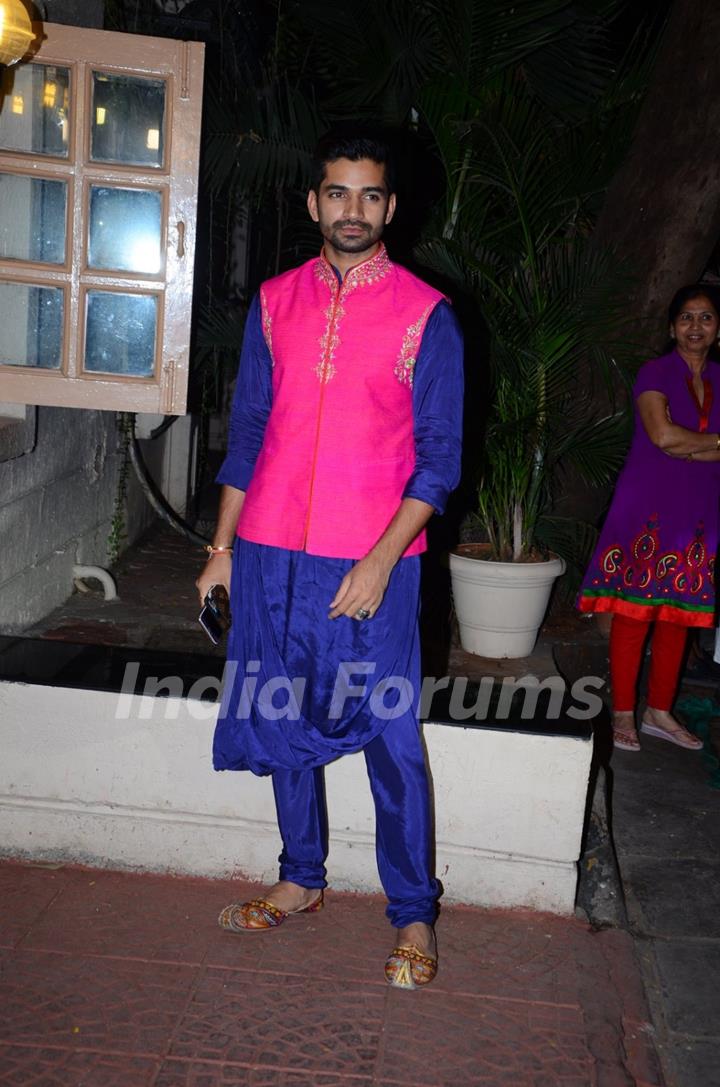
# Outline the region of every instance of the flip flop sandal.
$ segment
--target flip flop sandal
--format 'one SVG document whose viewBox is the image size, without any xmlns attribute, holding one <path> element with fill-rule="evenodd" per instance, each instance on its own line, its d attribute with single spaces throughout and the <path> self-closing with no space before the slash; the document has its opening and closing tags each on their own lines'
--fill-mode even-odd
<svg viewBox="0 0 720 1087">
<path fill-rule="evenodd" d="M 635 752 L 639 752 L 641 749 L 636 730 L 633 725 L 626 728 L 613 727 L 612 733 L 613 739 L 613 746 L 621 750 Z"/>
<path fill-rule="evenodd" d="M 672 731 L 664 729 L 643 720 L 640 731 L 644 733 L 661 739 L 685 749 L 700 751 L 704 746 L 703 741 L 694 736 L 686 729 L 681 727 L 681 731 Z"/>
</svg>

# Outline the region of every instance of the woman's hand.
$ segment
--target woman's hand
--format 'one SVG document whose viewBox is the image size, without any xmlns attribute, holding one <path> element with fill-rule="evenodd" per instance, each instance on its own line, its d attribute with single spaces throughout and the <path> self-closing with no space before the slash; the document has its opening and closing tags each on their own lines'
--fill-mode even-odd
<svg viewBox="0 0 720 1087">
<path fill-rule="evenodd" d="M 232 564 L 231 552 L 211 555 L 195 583 L 198 590 L 201 607 L 208 592 L 213 585 L 223 585 L 230 596 L 230 588 Z"/>
<path fill-rule="evenodd" d="M 646 390 L 637 397 L 638 410 L 645 430 L 652 443 L 669 456 L 679 458 L 714 462 L 720 460 L 720 440 L 717 433 L 701 432 L 687 429 L 673 422 L 667 397 L 658 391 Z"/>
</svg>

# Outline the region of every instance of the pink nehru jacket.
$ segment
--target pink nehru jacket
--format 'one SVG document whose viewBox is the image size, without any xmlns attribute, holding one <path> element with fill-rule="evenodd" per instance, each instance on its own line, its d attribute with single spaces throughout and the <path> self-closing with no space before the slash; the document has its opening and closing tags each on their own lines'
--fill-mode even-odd
<svg viewBox="0 0 720 1087">
<path fill-rule="evenodd" d="M 260 291 L 264 335 L 273 363 L 273 401 L 261 449 L 238 522 L 237 534 L 250 541 L 328 557 L 360 558 L 367 553 L 383 533 L 399 505 L 415 464 L 412 397 L 413 368 L 427 319 L 443 296 L 399 265 L 391 263 L 383 246 L 373 257 L 349 271 L 341 284 L 324 255 L 264 283 Z M 425 549 L 424 531 L 407 547 L 407 556 Z"/>
</svg>

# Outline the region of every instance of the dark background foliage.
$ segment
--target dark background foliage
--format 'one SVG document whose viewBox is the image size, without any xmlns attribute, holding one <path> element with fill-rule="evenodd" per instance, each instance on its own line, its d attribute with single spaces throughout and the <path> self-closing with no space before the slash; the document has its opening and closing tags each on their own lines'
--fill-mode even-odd
<svg viewBox="0 0 720 1087">
<path fill-rule="evenodd" d="M 610 184 L 628 151 L 670 6 L 668 0 L 521 0 L 505 5 L 493 0 L 336 0 L 280 0 L 273 4 L 252 0 L 144 0 L 107 0 L 107 28 L 203 39 L 207 49 L 191 397 L 205 414 L 218 407 L 235 367 L 247 302 L 262 280 L 316 253 L 319 237 L 305 210 L 311 152 L 317 137 L 335 122 L 356 118 L 385 127 L 399 160 L 398 213 L 386 238 L 392 254 L 449 294 L 464 325 L 467 349 L 466 483 L 444 528 L 451 537 L 463 512 L 475 506 L 478 476 L 488 478 L 486 431 L 498 450 L 509 435 L 517 457 L 533 458 L 549 470 L 529 483 L 539 516 L 545 515 L 545 544 L 576 553 L 578 565 L 592 537 L 591 526 L 556 516 L 554 491 L 566 472 L 580 474 L 582 486 L 607 484 L 620 463 L 624 441 L 620 419 L 604 420 L 591 403 L 598 390 L 582 377 L 582 358 L 591 358 L 587 373 L 608 390 L 624 380 L 633 351 L 617 334 L 617 296 L 624 288 L 612 260 L 588 274 L 601 257 L 592 251 L 593 232 Z M 551 419 L 524 403 L 498 408 L 499 375 L 514 370 L 536 386 L 539 359 L 544 392 L 555 390 Z M 562 307 L 593 332 L 554 364 L 563 382 L 547 385 L 543 352 L 556 360 L 557 314 Z M 497 508 L 520 501 L 509 492 L 493 496 Z M 580 412 L 573 384 L 584 392 Z M 521 449 L 515 440 L 517 434 L 530 435 Z"/>
</svg>

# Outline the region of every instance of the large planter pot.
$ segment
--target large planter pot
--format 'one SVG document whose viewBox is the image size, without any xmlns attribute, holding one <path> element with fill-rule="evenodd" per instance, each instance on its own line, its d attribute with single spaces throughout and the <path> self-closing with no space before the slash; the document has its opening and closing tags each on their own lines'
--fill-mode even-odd
<svg viewBox="0 0 720 1087">
<path fill-rule="evenodd" d="M 547 608 L 553 584 L 566 568 L 565 560 L 558 558 L 538 562 L 510 563 L 491 561 L 487 558 L 488 546 L 480 544 L 463 544 L 450 553 L 452 588 L 462 647 L 472 653 L 495 659 L 528 656 L 532 651 Z"/>
</svg>

